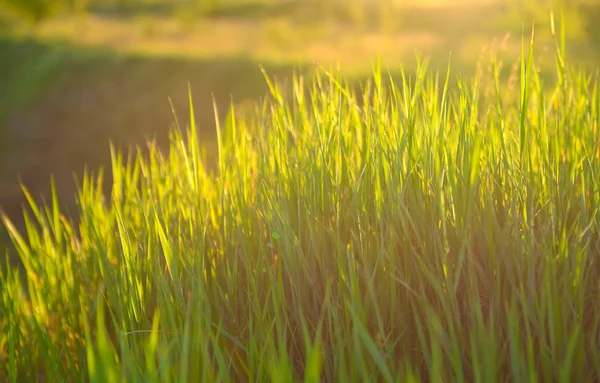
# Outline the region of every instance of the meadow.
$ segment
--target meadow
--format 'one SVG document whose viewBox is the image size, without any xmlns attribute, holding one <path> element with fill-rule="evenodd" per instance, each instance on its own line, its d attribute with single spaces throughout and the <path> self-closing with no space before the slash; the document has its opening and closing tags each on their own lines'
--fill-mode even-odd
<svg viewBox="0 0 600 383">
<path fill-rule="evenodd" d="M 121 151 L 153 139 L 164 152 L 168 147 L 168 133 L 174 126 L 174 115 L 186 115 L 188 85 L 196 100 L 194 107 L 201 144 L 214 166 L 216 155 L 215 117 L 212 108 L 213 99 L 217 104 L 221 123 L 232 103 L 239 112 L 250 109 L 269 90 L 261 72 L 261 66 L 289 92 L 293 73 L 303 74 L 309 80 L 318 69 L 336 69 L 356 87 L 370 77 L 371 64 L 379 60 L 389 68 L 394 79 L 400 81 L 400 67 L 413 76 L 416 70 L 415 52 L 429 59 L 433 71 L 443 71 L 451 60 L 454 76 L 472 76 L 482 65 L 486 70 L 495 58 L 503 64 L 499 77 L 506 81 L 518 64 L 521 35 L 536 25 L 536 56 L 546 82 L 552 80 L 553 45 L 548 16 L 551 8 L 534 4 L 559 4 L 562 0 L 497 1 L 391 0 L 370 1 L 356 0 L 222 0 L 211 2 L 219 6 L 209 12 L 204 6 L 211 1 L 131 0 L 52 1 L 48 0 L 0 0 L 0 183 L 0 208 L 23 231 L 22 209 L 28 205 L 20 186 L 24 184 L 38 202 L 50 199 L 50 174 L 63 209 L 74 215 L 77 209 L 73 201 L 77 191 L 74 176 L 80 179 L 85 169 L 105 168 L 106 186 L 111 183 L 109 140 Z M 600 15 L 600 7 L 591 0 L 577 0 L 565 9 L 567 47 L 565 53 L 571 60 L 591 71 L 595 70 L 600 59 L 597 19 Z M 37 4 L 52 14 L 32 25 L 7 11 L 26 3 Z M 0 250 L 8 242 L 0 224 Z M 83 10 L 64 11 L 75 4 Z"/>
<path fill-rule="evenodd" d="M 105 144 L 111 158 L 107 168 L 89 166 L 80 176 L 73 204 L 54 177 L 50 197 L 42 204 L 27 187 L 22 191 L 30 206 L 19 215 L 2 215 L 19 266 L 8 257 L 0 272 L 0 378 L 11 382 L 32 381 L 152 382 L 185 381 L 219 382 L 272 381 L 494 382 L 519 381 L 593 382 L 600 380 L 600 315 L 598 274 L 600 247 L 600 82 L 592 61 L 585 63 L 569 52 L 564 18 L 551 16 L 547 35 L 535 27 L 519 41 L 516 62 L 506 62 L 499 48 L 488 49 L 484 58 L 447 56 L 445 68 L 424 56 L 392 68 L 382 59 L 372 62 L 368 78 L 325 66 L 277 80 L 274 75 L 292 70 L 272 63 L 250 81 L 263 84 L 239 99 L 195 95 L 193 82 L 172 108 L 177 110 L 164 145 L 156 140 L 125 149 L 120 144 Z M 75 60 L 68 75 L 94 83 L 84 62 L 103 63 L 92 74 L 123 68 L 123 62 L 99 49 Z M 59 63 L 73 52 L 67 44 L 53 54 Z M 552 45 L 542 56 L 536 53 L 538 37 Z M 157 61 L 148 64 L 165 71 L 174 61 Z M 30 98 L 30 90 L 15 85 L 19 99 Z M 213 127 L 214 146 L 206 145 L 207 127 Z M 34 54 L 44 45 L 28 40 Z M 64 33 L 50 25 L 44 35 Z M 238 72 L 240 63 L 229 63 Z"/>
</svg>

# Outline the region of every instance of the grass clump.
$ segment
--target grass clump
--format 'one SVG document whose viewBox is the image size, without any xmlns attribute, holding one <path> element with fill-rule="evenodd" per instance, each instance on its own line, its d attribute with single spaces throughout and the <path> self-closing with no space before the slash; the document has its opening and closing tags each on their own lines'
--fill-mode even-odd
<svg viewBox="0 0 600 383">
<path fill-rule="evenodd" d="M 0 276 L 0 374 L 12 381 L 46 380 L 137 381 L 450 381 L 596 381 L 600 376 L 599 295 L 600 141 L 600 92 L 597 79 L 565 66 L 564 47 L 557 45 L 557 82 L 551 86 L 542 81 L 529 52 L 523 51 L 518 91 L 512 96 L 501 84 L 498 70 L 488 79 L 495 90 L 489 97 L 480 92 L 482 77 L 450 87 L 451 69 L 443 76 L 430 73 L 424 61 L 413 76 L 403 74 L 397 83 L 375 66 L 372 80 L 357 91 L 336 75 L 321 71 L 309 85 L 296 76 L 291 99 L 286 99 L 276 84 L 258 110 L 258 118 L 238 118 L 233 111 L 218 132 L 219 162 L 214 172 L 203 162 L 192 112 L 187 139 L 179 129 L 173 133 L 168 155 L 152 149 L 149 156 L 113 154 L 113 190 L 108 201 L 101 191 L 102 176 L 85 175 L 79 191 L 79 221 L 77 225 L 62 217 L 56 199 L 44 206 L 32 205 L 25 238 L 5 220 L 25 268 L 7 268 Z"/>
</svg>

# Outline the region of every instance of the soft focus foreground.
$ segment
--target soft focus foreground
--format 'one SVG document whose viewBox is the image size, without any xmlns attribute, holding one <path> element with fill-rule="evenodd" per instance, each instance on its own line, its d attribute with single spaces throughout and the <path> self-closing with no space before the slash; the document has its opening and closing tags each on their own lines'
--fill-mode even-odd
<svg viewBox="0 0 600 383">
<path fill-rule="evenodd" d="M 415 74 L 396 83 L 375 66 L 372 79 L 357 92 L 338 75 L 322 72 L 310 83 L 296 76 L 291 98 L 270 82 L 271 94 L 252 116 L 236 116 L 234 111 L 218 130 L 218 165 L 214 171 L 207 171 L 197 142 L 174 131 L 168 155 L 152 149 L 150 157 L 114 153 L 111 200 L 103 196 L 100 176 L 88 175 L 80 186 L 78 225 L 71 225 L 58 209 L 58 200 L 46 208 L 36 207 L 28 220 L 27 239 L 12 231 L 25 271 L 7 267 L 0 280 L 0 375 L 15 381 L 45 380 L 106 381 L 388 381 L 594 381 L 600 378 L 599 290 L 600 122 L 600 92 L 597 79 L 567 66 L 559 43 L 552 85 L 542 81 L 527 46 L 512 84 L 499 80 L 497 66 L 449 89 L 453 73 L 431 73 L 422 62 Z M 187 137 L 197 136 L 192 114 Z"/>
</svg>

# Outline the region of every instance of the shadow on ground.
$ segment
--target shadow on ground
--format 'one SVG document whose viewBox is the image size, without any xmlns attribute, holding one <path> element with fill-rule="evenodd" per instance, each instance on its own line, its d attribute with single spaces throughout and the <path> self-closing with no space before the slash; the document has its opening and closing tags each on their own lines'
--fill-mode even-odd
<svg viewBox="0 0 600 383">
<path fill-rule="evenodd" d="M 109 159 L 109 139 L 121 149 L 134 145 L 143 145 L 152 136 L 165 149 L 169 132 L 174 126 L 174 111 L 183 126 L 188 122 L 188 84 L 194 98 L 194 109 L 201 139 L 210 159 L 216 151 L 213 106 L 213 94 L 222 117 L 226 113 L 231 102 L 237 104 L 256 101 L 267 93 L 267 86 L 258 64 L 263 65 L 269 75 L 282 79 L 289 78 L 295 68 L 287 65 L 260 63 L 242 56 L 225 58 L 193 59 L 147 56 L 119 55 L 107 48 L 90 48 L 57 42 L 47 43 L 9 38 L 0 41 L 0 115 L 0 208 L 22 228 L 22 207 L 26 201 L 19 185 L 20 179 L 34 195 L 48 195 L 51 173 L 55 178 L 58 194 L 70 215 L 74 209 L 74 173 L 80 175 L 85 165 L 92 170 L 102 166 L 108 171 Z M 447 42 L 432 52 L 434 70 L 445 72 L 449 49 L 476 31 L 485 38 L 498 35 L 494 26 L 486 25 L 491 18 L 480 17 L 503 10 L 478 6 L 469 8 L 407 9 L 401 21 L 403 33 L 434 31 Z M 319 12 L 312 14 L 319 7 L 313 3 L 302 12 L 289 10 L 299 2 L 284 2 L 279 5 L 248 4 L 244 7 L 223 9 L 211 17 L 255 20 L 288 15 L 318 22 Z M 453 76 L 459 73 L 471 75 L 475 69 L 477 57 L 461 58 L 452 59 Z M 591 44 L 600 51 L 597 40 L 589 37 L 599 29 L 589 22 L 586 28 Z M 596 6 L 585 11 L 588 18 L 600 14 Z M 146 11 L 164 14 L 168 9 L 157 7 Z M 410 62 L 404 67 L 410 72 L 415 66 Z M 113 17 L 128 17 L 126 13 L 117 13 Z M 502 77 L 508 78 L 508 66 Z M 109 173 L 105 185 L 110 186 Z M 359 76 L 352 81 L 364 80 Z"/>
<path fill-rule="evenodd" d="M 11 101 L 10 106 L 0 109 L 0 208 L 22 228 L 22 207 L 26 202 L 19 185 L 19 178 L 35 197 L 42 194 L 48 201 L 50 186 L 50 174 L 54 176 L 58 194 L 68 211 L 72 212 L 75 189 L 74 174 L 81 175 L 85 166 L 93 170 L 103 165 L 106 174 L 110 163 L 109 139 L 121 150 L 136 145 L 144 146 L 149 139 L 154 139 L 163 149 L 167 147 L 169 131 L 174 127 L 176 115 L 182 129 L 186 128 L 189 121 L 188 85 L 192 93 L 195 116 L 201 140 L 209 158 L 216 153 L 213 97 L 223 118 L 231 102 L 238 105 L 258 100 L 267 93 L 268 88 L 258 63 L 242 58 L 195 60 L 113 55 L 109 51 L 87 50 L 83 48 L 42 44 L 30 41 L 0 41 L 0 52 L 5 52 L 0 59 L 0 82 L 8 86 L 0 90 L 0 101 Z M 270 76 L 278 78 L 291 75 L 294 68 L 275 65 L 262 65 Z M 110 184 L 110 174 L 106 175 L 106 185 Z"/>
</svg>

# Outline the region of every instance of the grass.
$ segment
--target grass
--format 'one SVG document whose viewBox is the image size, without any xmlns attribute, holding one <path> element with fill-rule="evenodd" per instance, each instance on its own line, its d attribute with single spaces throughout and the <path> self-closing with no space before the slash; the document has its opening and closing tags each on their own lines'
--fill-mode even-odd
<svg viewBox="0 0 600 383">
<path fill-rule="evenodd" d="M 326 1 L 231 0 L 218 13 L 201 17 L 190 9 L 191 2 L 156 2 L 145 6 L 139 2 L 129 11 L 92 8 L 89 13 L 60 15 L 32 27 L 13 20 L 11 32 L 3 33 L 0 42 L 0 82 L 7 85 L 0 90 L 0 198 L 0 206 L 17 222 L 24 199 L 17 180 L 21 178 L 34 196 L 49 195 L 49 175 L 54 174 L 59 200 L 71 202 L 74 191 L 73 171 L 80 176 L 84 164 L 109 166 L 108 139 L 120 148 L 143 142 L 146 136 L 159 136 L 162 144 L 172 119 L 169 97 L 178 113 L 187 108 L 186 87 L 190 81 L 195 100 L 195 111 L 200 128 L 203 145 L 209 152 L 215 147 L 211 96 L 214 92 L 220 113 L 226 113 L 231 100 L 237 105 L 259 97 L 266 89 L 258 64 L 264 64 L 271 76 L 289 80 L 293 69 L 300 67 L 310 72 L 314 63 L 330 67 L 341 61 L 344 78 L 361 79 L 370 76 L 370 60 L 378 57 L 392 68 L 394 78 L 398 78 L 400 65 L 409 73 L 414 73 L 413 57 L 415 48 L 431 58 L 431 68 L 444 70 L 451 50 L 453 75 L 470 75 L 477 70 L 475 57 L 483 46 L 502 41 L 497 57 L 509 66 L 516 61 L 520 52 L 519 36 L 523 27 L 528 30 L 531 20 L 529 16 L 509 9 L 497 0 L 481 3 L 437 1 L 403 3 L 400 7 L 396 2 Z M 598 52 L 593 25 L 599 7 L 567 12 L 572 25 L 585 29 L 587 36 L 567 35 L 569 49 L 566 54 L 579 64 L 596 67 Z M 537 54 L 543 57 L 544 81 L 551 79 L 552 52 L 545 49 L 552 45 L 548 23 L 537 21 L 536 26 Z M 190 14 L 189 25 L 179 19 L 179 12 Z"/>
<path fill-rule="evenodd" d="M 444 73 L 429 72 L 426 61 L 420 61 L 415 75 L 393 81 L 375 64 L 372 79 L 357 92 L 338 73 L 321 71 L 311 82 L 296 75 L 291 95 L 265 77 L 271 91 L 253 115 L 238 116 L 233 108 L 224 124 L 217 124 L 217 169 L 209 170 L 200 151 L 193 111 L 187 129 L 173 130 L 169 153 L 151 148 L 149 157 L 113 150 L 111 198 L 102 193 L 102 174 L 88 172 L 80 183 L 77 224 L 61 214 L 57 197 L 45 205 L 31 204 L 33 214 L 26 214 L 27 232 L 18 232 L 5 217 L 24 269 L 6 267 L 0 278 L 0 375 L 11 381 L 47 380 L 52 381 L 385 381 L 597 381 L 600 377 L 599 289 L 600 149 L 600 91 L 597 78 L 566 63 L 564 36 L 557 38 L 555 80 L 545 83 L 533 58 L 532 45 L 525 43 L 514 89 L 501 82 L 499 66 L 450 87 L 452 66 Z"/>
<path fill-rule="evenodd" d="M 0 79 L 5 78 L 10 85 L 0 90 L 0 100 L 6 100 L 0 107 L 0 206 L 22 230 L 21 205 L 27 203 L 19 186 L 19 181 L 23 182 L 38 201 L 41 194 L 49 197 L 49 174 L 55 177 L 56 190 L 61 200 L 61 208 L 74 210 L 73 196 L 76 191 L 73 174 L 81 175 L 85 165 L 91 168 L 110 165 L 109 139 L 121 150 L 154 137 L 161 150 L 168 146 L 168 132 L 173 124 L 173 110 L 178 114 L 186 113 L 188 105 L 186 86 L 190 83 L 196 102 L 194 109 L 200 127 L 198 133 L 207 152 L 208 159 L 216 157 L 212 143 L 216 140 L 211 94 L 220 107 L 220 117 L 224 118 L 229 102 L 233 102 L 241 113 L 245 105 L 264 94 L 268 89 L 257 62 L 241 57 L 194 59 L 159 57 L 151 58 L 133 55 L 121 56 L 98 49 L 86 49 L 68 44 L 60 46 L 25 39 L 13 42 L 0 42 L 0 51 L 21 65 L 14 65 L 0 56 L 0 68 L 6 69 Z M 272 76 L 283 77 L 294 69 L 264 61 L 264 66 Z M 29 52 L 26 63 L 37 63 L 25 66 L 16 55 L 10 57 L 10 52 Z M 3 234 L 0 228 L 0 249 L 5 243 Z M 104 178 L 109 183 L 112 175 L 108 171 Z M 0 250 L 0 260 L 5 253 Z M 158 81 L 147 81 L 154 77 Z"/>
</svg>

